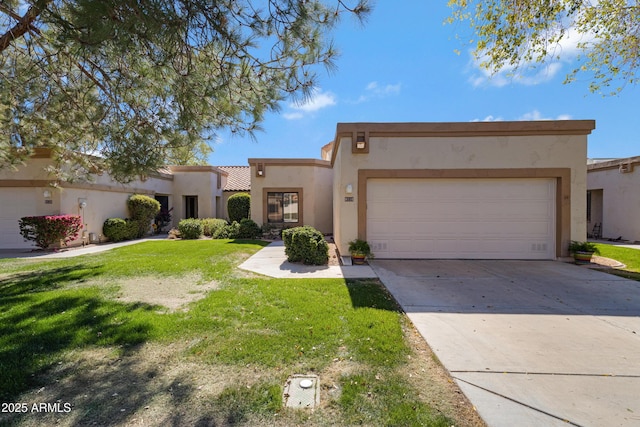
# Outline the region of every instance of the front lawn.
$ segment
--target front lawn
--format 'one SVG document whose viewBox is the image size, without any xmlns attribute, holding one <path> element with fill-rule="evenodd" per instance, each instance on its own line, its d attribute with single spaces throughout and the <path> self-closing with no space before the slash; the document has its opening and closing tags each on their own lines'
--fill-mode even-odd
<svg viewBox="0 0 640 427">
<path fill-rule="evenodd" d="M 480 420 L 426 348 L 392 298 L 377 280 L 299 279 L 267 279 L 235 269 L 240 262 L 264 246 L 263 241 L 153 241 L 120 248 L 108 252 L 62 260 L 0 260 L 0 402 L 26 403 L 29 410 L 22 414 L 0 414 L 0 423 L 31 426 L 57 423 L 61 425 L 275 425 L 307 424 L 312 425 L 482 425 Z M 321 406 L 314 411 L 282 409 L 282 388 L 290 374 L 318 374 L 321 386 Z M 34 411 L 38 404 L 57 403 L 46 411 Z"/>
<path fill-rule="evenodd" d="M 640 250 L 636 249 L 622 247 L 615 245 L 597 243 L 596 246 L 599 250 L 601 256 L 608 258 L 614 259 L 626 265 L 623 269 L 608 270 L 610 273 L 627 278 L 640 281 Z"/>
</svg>

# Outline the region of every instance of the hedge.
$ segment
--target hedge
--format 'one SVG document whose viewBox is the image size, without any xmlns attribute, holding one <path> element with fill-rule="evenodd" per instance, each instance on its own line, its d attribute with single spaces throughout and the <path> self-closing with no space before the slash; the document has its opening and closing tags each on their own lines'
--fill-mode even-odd
<svg viewBox="0 0 640 427">
<path fill-rule="evenodd" d="M 103 235 L 113 242 L 117 242 L 125 240 L 131 240 L 139 237 L 140 225 L 140 221 L 137 220 L 116 218 L 108 218 L 103 224 Z"/>
<path fill-rule="evenodd" d="M 134 194 L 127 201 L 131 219 L 136 221 L 138 227 L 137 232 L 135 237 L 142 237 L 148 232 L 152 219 L 153 221 L 160 211 L 161 207 L 160 203 L 153 198 L 144 195 Z"/>
<path fill-rule="evenodd" d="M 201 221 L 197 219 L 184 219 L 179 222 L 178 227 L 180 234 L 182 239 L 198 239 L 202 236 L 203 232 L 203 227 Z"/>
<path fill-rule="evenodd" d="M 203 234 L 208 237 L 215 237 L 220 231 L 222 229 L 227 225 L 227 221 L 223 219 L 217 218 L 205 218 L 200 220 L 202 224 L 203 230 Z"/>
<path fill-rule="evenodd" d="M 250 204 L 251 198 L 250 194 L 246 193 L 238 193 L 229 197 L 227 203 L 227 207 L 230 223 L 239 222 L 245 218 L 249 218 L 250 214 Z"/>
<path fill-rule="evenodd" d="M 248 218 L 245 218 L 240 221 L 239 225 L 238 234 L 236 238 L 243 239 L 256 239 L 262 235 L 262 231 L 261 227 L 257 225 L 254 221 Z"/>
<path fill-rule="evenodd" d="M 19 220 L 20 233 L 26 241 L 34 241 L 37 246 L 43 249 L 46 249 L 55 243 L 61 242 L 65 245 L 72 241 L 77 239 L 82 228 L 82 221 L 80 216 L 76 215 L 52 215 L 50 216 L 32 216 L 24 217 Z"/>
<path fill-rule="evenodd" d="M 328 263 L 328 254 L 329 248 L 323 234 L 314 228 L 309 226 L 302 226 L 283 230 L 282 235 L 285 246 L 285 252 L 289 262 L 301 262 L 312 265 L 323 265 Z"/>
</svg>

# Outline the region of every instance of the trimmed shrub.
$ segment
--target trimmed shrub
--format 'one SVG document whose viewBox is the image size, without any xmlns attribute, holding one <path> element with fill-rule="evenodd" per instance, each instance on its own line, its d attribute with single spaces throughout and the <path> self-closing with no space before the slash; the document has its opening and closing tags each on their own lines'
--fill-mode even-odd
<svg viewBox="0 0 640 427">
<path fill-rule="evenodd" d="M 227 204 L 227 208 L 230 222 L 240 222 L 242 219 L 250 217 L 250 204 L 251 198 L 250 194 L 246 193 L 238 193 L 229 197 Z"/>
<path fill-rule="evenodd" d="M 37 246 L 43 249 L 46 249 L 53 244 L 61 241 L 64 246 L 69 242 L 77 239 L 82 228 L 81 216 L 76 215 L 53 215 L 49 216 L 36 216 L 24 217 L 19 220 L 20 233 L 26 241 L 34 241 Z"/>
<path fill-rule="evenodd" d="M 322 233 L 310 226 L 303 226 L 284 230 L 282 234 L 285 246 L 285 252 L 289 262 L 301 262 L 312 265 L 323 265 L 328 263 L 328 255 L 329 247 Z"/>
<path fill-rule="evenodd" d="M 230 224 L 225 225 L 217 234 L 212 237 L 218 239 L 233 239 L 238 238 L 239 231 L 240 227 L 239 223 L 234 221 Z"/>
<path fill-rule="evenodd" d="M 143 237 L 148 231 L 152 220 L 154 220 L 160 211 L 161 207 L 160 203 L 153 198 L 143 195 L 133 194 L 135 195 L 130 196 L 127 202 L 131 219 L 136 221 L 138 229 L 135 237 Z"/>
<path fill-rule="evenodd" d="M 203 230 L 203 234 L 208 237 L 212 237 L 219 233 L 221 229 L 227 225 L 227 221 L 223 219 L 217 218 L 206 218 L 200 220 L 202 224 Z"/>
<path fill-rule="evenodd" d="M 108 218 L 103 225 L 103 235 L 113 242 L 117 242 L 125 240 L 130 240 L 139 237 L 140 224 L 138 220 L 115 218 Z"/>
<path fill-rule="evenodd" d="M 257 225 L 254 221 L 248 218 L 244 218 L 239 222 L 239 226 L 237 238 L 242 239 L 257 239 L 262 233 L 261 227 Z"/>
<path fill-rule="evenodd" d="M 202 236 L 203 232 L 203 227 L 201 221 L 197 219 L 184 219 L 179 222 L 178 227 L 182 239 L 198 239 Z"/>
</svg>

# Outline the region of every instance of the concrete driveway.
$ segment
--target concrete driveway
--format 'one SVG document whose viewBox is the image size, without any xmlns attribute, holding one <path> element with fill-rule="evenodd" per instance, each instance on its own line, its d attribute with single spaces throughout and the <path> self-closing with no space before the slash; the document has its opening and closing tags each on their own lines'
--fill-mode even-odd
<svg viewBox="0 0 640 427">
<path fill-rule="evenodd" d="M 545 261 L 374 260 L 372 267 L 403 308 L 438 357 L 489 426 L 640 426 L 640 283 L 566 263 Z"/>
</svg>

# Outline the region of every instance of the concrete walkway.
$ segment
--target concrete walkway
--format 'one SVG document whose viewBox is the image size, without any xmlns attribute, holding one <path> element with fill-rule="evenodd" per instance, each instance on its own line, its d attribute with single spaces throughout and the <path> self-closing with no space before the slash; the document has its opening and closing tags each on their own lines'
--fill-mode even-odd
<svg viewBox="0 0 640 427">
<path fill-rule="evenodd" d="M 142 239 L 113 243 L 92 244 L 82 247 L 64 248 L 54 252 L 50 251 L 33 250 L 29 249 L 0 249 L 0 258 L 37 259 L 54 259 L 69 258 L 82 255 L 102 252 L 119 247 L 132 245 L 147 241 L 154 240 L 166 239 L 166 234 Z"/>
<path fill-rule="evenodd" d="M 288 262 L 284 250 L 284 243 L 281 241 L 276 241 L 262 249 L 252 256 L 239 266 L 239 268 L 275 278 L 376 278 L 377 276 L 369 265 L 355 266 L 311 266 Z"/>
</svg>

